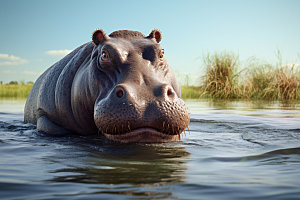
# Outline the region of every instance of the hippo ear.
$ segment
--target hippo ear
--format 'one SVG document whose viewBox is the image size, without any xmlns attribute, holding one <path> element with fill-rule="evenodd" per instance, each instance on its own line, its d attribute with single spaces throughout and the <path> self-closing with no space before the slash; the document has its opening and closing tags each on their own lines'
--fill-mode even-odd
<svg viewBox="0 0 300 200">
<path fill-rule="evenodd" d="M 108 39 L 109 35 L 108 37 L 105 32 L 101 29 L 97 29 L 99 30 L 94 31 L 92 35 L 92 39 L 94 44 L 97 45 L 104 42 L 104 41 Z"/>
<path fill-rule="evenodd" d="M 160 42 L 162 38 L 162 34 L 161 34 L 160 30 L 156 29 L 152 30 L 151 32 L 147 38 L 154 39 L 155 39 L 158 44 Z"/>
</svg>

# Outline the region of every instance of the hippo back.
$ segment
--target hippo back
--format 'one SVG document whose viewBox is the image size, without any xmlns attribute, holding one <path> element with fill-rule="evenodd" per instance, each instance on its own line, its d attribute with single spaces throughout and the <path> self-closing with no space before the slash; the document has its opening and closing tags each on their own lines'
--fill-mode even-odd
<svg viewBox="0 0 300 200">
<path fill-rule="evenodd" d="M 40 116 L 46 115 L 54 122 L 59 124 L 63 121 L 67 121 L 66 125 L 67 124 L 72 123 L 76 124 L 71 113 L 71 104 L 70 100 L 71 90 L 73 79 L 79 67 L 85 62 L 87 62 L 88 58 L 89 58 L 94 46 L 91 42 L 84 44 L 74 50 L 62 59 L 46 70 L 37 80 L 33 86 L 27 99 L 24 110 L 24 122 L 36 124 L 37 120 Z"/>
</svg>

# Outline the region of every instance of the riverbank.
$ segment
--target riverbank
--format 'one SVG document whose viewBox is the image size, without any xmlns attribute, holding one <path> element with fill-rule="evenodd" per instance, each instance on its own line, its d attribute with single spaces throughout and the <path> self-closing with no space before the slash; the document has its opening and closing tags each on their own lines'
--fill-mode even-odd
<svg viewBox="0 0 300 200">
<path fill-rule="evenodd" d="M 203 75 L 199 74 L 199 87 L 189 86 L 182 86 L 182 98 L 197 98 L 220 99 L 226 99 L 230 100 L 235 99 L 250 100 L 291 101 L 300 101 L 300 64 L 283 64 L 281 60 L 280 52 L 278 52 L 278 63 L 274 64 L 266 63 L 260 61 L 255 58 L 251 59 L 246 63 L 241 64 L 237 55 L 231 53 L 223 52 L 222 53 L 208 54 L 204 59 L 204 64 L 205 71 Z"/>
<path fill-rule="evenodd" d="M 17 98 L 15 99 L 27 98 L 30 91 L 33 85 L 33 83 L 16 82 L 12 82 L 9 84 L 0 84 L 0 98 Z"/>
<path fill-rule="evenodd" d="M 181 95 L 183 99 L 223 99 L 232 100 L 236 99 L 247 100 L 296 100 L 296 101 L 300 100 L 300 90 L 299 85 L 295 90 L 290 96 L 284 96 L 284 92 L 286 93 L 288 92 L 284 90 L 280 90 L 280 87 L 268 88 L 263 89 L 259 91 L 259 88 L 252 88 L 252 90 L 249 86 L 243 85 L 235 86 L 235 94 L 230 96 L 229 95 L 225 97 L 219 96 L 214 95 L 214 93 L 209 92 L 207 87 L 203 86 L 181 86 Z M 16 84 L 0 84 L 0 98 L 7 98 L 22 99 L 27 98 L 30 91 L 34 83 L 26 83 L 28 84 L 21 83 Z"/>
</svg>

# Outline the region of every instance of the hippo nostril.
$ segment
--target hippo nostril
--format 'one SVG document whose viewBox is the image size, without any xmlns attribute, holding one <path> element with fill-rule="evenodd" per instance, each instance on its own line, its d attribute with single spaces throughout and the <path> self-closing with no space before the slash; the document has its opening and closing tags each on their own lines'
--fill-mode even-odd
<svg viewBox="0 0 300 200">
<path fill-rule="evenodd" d="M 123 89 L 119 88 L 116 90 L 116 93 L 117 97 L 122 98 L 124 94 L 124 93 Z"/>
<path fill-rule="evenodd" d="M 159 85 L 154 88 L 154 93 L 155 97 L 171 98 L 171 99 L 175 97 L 176 94 L 172 87 L 166 84 L 161 84 L 163 85 Z"/>
<path fill-rule="evenodd" d="M 167 92 L 167 96 L 170 97 L 172 97 L 174 94 L 173 90 L 170 88 L 168 88 Z"/>
</svg>

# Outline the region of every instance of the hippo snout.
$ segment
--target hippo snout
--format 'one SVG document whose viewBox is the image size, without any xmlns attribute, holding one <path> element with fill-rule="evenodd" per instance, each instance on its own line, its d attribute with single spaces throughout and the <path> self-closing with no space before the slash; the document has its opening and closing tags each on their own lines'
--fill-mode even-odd
<svg viewBox="0 0 300 200">
<path fill-rule="evenodd" d="M 176 141 L 180 139 L 180 133 L 182 133 L 189 124 L 190 114 L 185 104 L 177 95 L 173 88 L 167 84 L 160 84 L 153 87 L 135 87 L 131 84 L 118 84 L 107 96 L 95 104 L 94 113 L 94 121 L 100 132 L 104 134 L 109 139 L 123 143 L 134 142 L 161 142 Z"/>
</svg>

